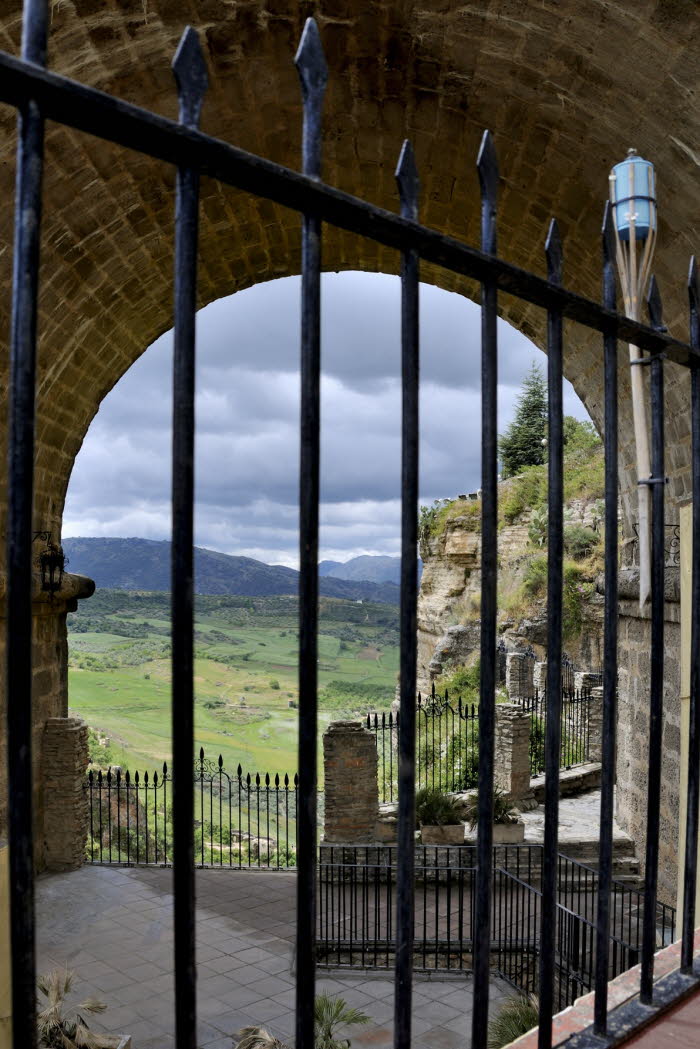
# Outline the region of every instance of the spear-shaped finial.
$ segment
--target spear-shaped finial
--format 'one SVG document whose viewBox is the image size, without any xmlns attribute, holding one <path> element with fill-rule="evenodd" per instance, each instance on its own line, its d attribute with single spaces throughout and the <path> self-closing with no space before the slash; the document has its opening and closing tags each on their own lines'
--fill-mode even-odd
<svg viewBox="0 0 700 1049">
<path fill-rule="evenodd" d="M 297 68 L 301 83 L 304 102 L 312 98 L 322 97 L 326 87 L 328 78 L 328 69 L 317 24 L 314 18 L 309 17 L 306 21 L 298 49 L 294 61 Z"/>
<path fill-rule="evenodd" d="M 615 229 L 613 217 L 613 210 L 610 200 L 607 200 L 605 206 L 602 227 L 601 231 L 604 263 L 612 263 L 616 256 L 616 250 Z"/>
<path fill-rule="evenodd" d="M 418 218 L 418 202 L 420 183 L 413 148 L 410 140 L 406 139 L 403 144 L 395 173 L 401 202 L 401 213 L 403 217 L 415 220 Z"/>
<path fill-rule="evenodd" d="M 688 279 L 688 287 L 689 299 L 691 311 L 695 311 L 696 317 L 700 312 L 700 288 L 698 276 L 698 269 L 695 255 L 693 255 L 690 261 Z"/>
<path fill-rule="evenodd" d="M 313 18 L 307 18 L 300 43 L 294 60 L 301 83 L 303 104 L 302 167 L 303 173 L 319 179 L 321 174 L 321 115 L 328 74 L 327 66 L 317 25 Z"/>
<path fill-rule="evenodd" d="M 562 244 L 558 224 L 556 219 L 552 217 L 545 242 L 545 253 L 547 264 L 547 278 L 551 283 L 560 284 L 562 279 L 562 263 L 563 259 Z"/>
<path fill-rule="evenodd" d="M 172 66 L 177 86 L 180 105 L 180 122 L 188 127 L 196 128 L 199 123 L 203 99 L 208 87 L 208 76 L 205 61 L 198 34 L 190 25 L 184 31 L 173 59 Z"/>
<path fill-rule="evenodd" d="M 647 307 L 651 325 L 655 329 L 659 331 L 665 331 L 667 330 L 663 322 L 663 314 L 661 298 L 655 275 L 651 275 L 647 296 Z"/>
<path fill-rule="evenodd" d="M 499 177 L 499 172 L 496 151 L 492 133 L 487 129 L 483 134 L 477 160 L 477 165 L 482 195 L 495 211 L 496 207 Z"/>
</svg>

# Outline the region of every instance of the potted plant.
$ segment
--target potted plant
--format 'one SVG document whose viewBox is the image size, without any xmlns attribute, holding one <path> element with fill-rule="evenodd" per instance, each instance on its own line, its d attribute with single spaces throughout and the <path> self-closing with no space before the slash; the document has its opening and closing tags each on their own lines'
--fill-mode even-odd
<svg viewBox="0 0 700 1049">
<path fill-rule="evenodd" d="M 460 807 L 453 797 L 435 788 L 423 788 L 416 793 L 416 819 L 421 831 L 421 840 L 423 844 L 440 845 L 458 845 L 464 843 L 464 824 L 461 817 Z"/>
<path fill-rule="evenodd" d="M 515 844 L 524 841 L 524 826 L 517 811 L 513 809 L 512 801 L 508 794 L 498 788 L 494 788 L 492 799 L 493 825 L 493 844 Z M 468 823 L 472 831 L 478 824 L 478 795 L 475 791 L 467 800 L 464 811 Z"/>
</svg>

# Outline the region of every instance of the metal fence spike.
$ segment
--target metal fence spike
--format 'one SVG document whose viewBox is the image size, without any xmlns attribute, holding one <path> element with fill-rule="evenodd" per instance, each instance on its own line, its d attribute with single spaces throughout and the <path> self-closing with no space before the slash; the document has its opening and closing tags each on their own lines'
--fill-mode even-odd
<svg viewBox="0 0 700 1049">
<path fill-rule="evenodd" d="M 487 129 L 483 134 L 477 160 L 477 164 L 482 196 L 491 206 L 494 211 L 497 203 L 499 172 L 496 150 L 492 133 Z"/>
<path fill-rule="evenodd" d="M 649 285 L 646 302 L 651 326 L 658 331 L 665 331 L 667 330 L 663 322 L 663 312 L 661 298 L 656 277 L 652 274 Z"/>
<path fill-rule="evenodd" d="M 700 311 L 700 288 L 698 280 L 698 269 L 695 255 L 692 255 L 690 261 L 688 279 L 688 290 L 691 309 L 696 311 Z"/>
<path fill-rule="evenodd" d="M 219 770 L 221 771 L 223 767 L 223 758 L 221 754 L 220 754 L 218 758 L 218 762 Z"/>
<path fill-rule="evenodd" d="M 561 284 L 562 276 L 562 263 L 563 259 L 562 244 L 558 224 L 556 218 L 552 218 L 548 231 L 545 243 L 545 254 L 547 262 L 547 279 L 552 283 Z"/>
<path fill-rule="evenodd" d="M 172 67 L 177 86 L 180 105 L 180 121 L 187 126 L 196 127 L 199 122 L 203 98 L 208 87 L 208 75 L 204 56 L 198 34 L 191 26 L 187 26 L 181 38 L 172 63 Z"/>
<path fill-rule="evenodd" d="M 410 140 L 406 139 L 403 144 L 395 173 L 402 207 L 402 215 L 407 218 L 418 220 L 418 204 L 420 188 L 420 183 L 413 148 Z"/>
<path fill-rule="evenodd" d="M 613 218 L 613 208 L 609 199 L 605 204 L 602 228 L 602 240 L 604 261 L 612 263 L 616 257 L 616 250 L 615 230 Z"/>
<path fill-rule="evenodd" d="M 299 74 L 304 101 L 321 101 L 328 79 L 328 69 L 317 24 L 314 18 L 309 17 L 306 21 L 294 62 Z"/>
</svg>

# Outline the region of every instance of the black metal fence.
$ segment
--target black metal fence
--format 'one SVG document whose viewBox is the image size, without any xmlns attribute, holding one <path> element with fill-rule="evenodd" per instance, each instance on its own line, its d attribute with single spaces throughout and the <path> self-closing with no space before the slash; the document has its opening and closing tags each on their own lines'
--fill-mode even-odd
<svg viewBox="0 0 700 1049">
<path fill-rule="evenodd" d="M 562 694 L 560 722 L 560 769 L 567 769 L 590 760 L 590 718 L 591 706 L 594 701 L 589 690 L 573 690 Z M 547 710 L 546 694 L 535 690 L 533 697 L 522 701 L 523 709 L 530 713 L 530 769 L 533 776 L 539 775 L 545 771 L 545 749 Z"/>
<path fill-rule="evenodd" d="M 194 859 L 198 867 L 286 869 L 296 867 L 298 775 L 245 773 L 240 764 L 232 775 L 226 770 L 221 756 L 214 762 L 206 758 L 202 749 L 194 767 Z M 173 776 L 165 763 L 160 773 L 122 773 L 121 769 L 89 772 L 85 784 L 89 809 L 87 861 L 94 864 L 170 866 L 172 862 L 173 820 L 172 804 Z"/>
<path fill-rule="evenodd" d="M 447 689 L 442 696 L 433 689 L 431 695 L 424 699 L 419 693 L 415 710 L 415 782 L 417 788 L 428 787 L 445 791 L 461 791 L 476 787 L 478 783 L 479 757 L 479 705 L 463 702 L 461 698 L 451 700 Z M 572 689 L 562 693 L 559 768 L 568 769 L 589 760 L 590 736 L 590 713 L 593 700 L 589 691 Z M 374 733 L 377 741 L 379 794 L 381 802 L 394 802 L 398 796 L 398 754 L 400 731 L 400 712 L 367 713 L 366 727 Z M 525 711 L 530 712 L 530 770 L 534 777 L 544 771 L 547 709 L 546 695 L 536 690 L 532 697 L 519 701 Z"/>
<path fill-rule="evenodd" d="M 328 846 L 320 849 L 317 942 L 318 964 L 329 967 L 389 969 L 394 965 L 397 850 L 393 846 L 359 847 Z M 413 919 L 413 968 L 419 971 L 472 971 L 474 950 L 476 849 L 472 846 L 416 846 L 415 862 L 416 882 Z M 491 928 L 490 968 L 523 992 L 539 993 L 542 845 L 495 846 L 493 851 L 494 895 Z M 555 1008 L 562 1009 L 593 988 L 596 956 L 595 930 L 599 888 L 598 871 L 560 854 L 557 863 L 558 882 L 555 921 Z M 639 964 L 644 912 L 644 894 L 623 883 L 612 880 L 611 929 L 607 966 L 608 980 Z M 675 938 L 675 910 L 657 903 L 654 918 L 657 948 L 668 944 Z"/>
<path fill-rule="evenodd" d="M 498 557 L 498 298 L 506 293 L 546 317 L 548 365 L 548 530 L 547 647 L 549 681 L 561 680 L 563 595 L 563 376 L 564 318 L 597 334 L 604 393 L 605 504 L 604 714 L 594 1030 L 599 1037 L 607 1033 L 615 747 L 618 591 L 618 377 L 620 343 L 633 345 L 637 361 L 649 362 L 652 473 L 638 482 L 651 488 L 652 557 L 646 855 L 640 993 L 645 1008 L 616 1017 L 615 1032 L 648 1023 L 661 998 L 653 984 L 660 826 L 664 664 L 665 523 L 664 376 L 690 375 L 692 442 L 687 465 L 693 467 L 693 568 L 690 725 L 700 724 L 700 286 L 694 258 L 688 276 L 690 341 L 683 343 L 666 333 L 656 283 L 648 300 L 651 327 L 616 312 L 616 236 L 612 208 L 606 207 L 601 241 L 603 305 L 563 286 L 563 248 L 556 220 L 550 223 L 543 249 L 546 277 L 520 269 L 497 256 L 499 170 L 493 136 L 485 131 L 477 161 L 481 198 L 481 243 L 478 249 L 419 224 L 419 176 L 410 142 L 404 144 L 397 170 L 400 215 L 325 185 L 322 176 L 322 113 L 328 71 L 316 22 L 308 19 L 296 59 L 303 97 L 302 173 L 218 141 L 197 128 L 207 81 L 206 61 L 195 31 L 187 29 L 174 60 L 180 119 L 165 118 L 46 70 L 50 0 L 25 0 L 20 58 L 0 51 L 0 100 L 18 112 L 8 443 L 7 603 L 8 785 L 13 1042 L 15 1049 L 34 1049 L 36 1041 L 32 724 L 32 557 L 38 315 L 45 121 L 51 121 L 159 161 L 177 174 L 174 202 L 174 387 L 172 579 L 172 731 L 174 767 L 188 767 L 194 748 L 193 616 L 194 368 L 197 279 L 199 180 L 202 175 L 297 211 L 301 219 L 300 447 L 299 734 L 296 1046 L 308 1049 L 314 1046 L 316 891 L 317 678 L 322 226 L 325 222 L 398 252 L 401 260 L 402 398 L 400 676 L 401 715 L 398 861 L 396 899 L 396 1048 L 411 1045 L 415 798 L 413 714 L 416 690 L 416 607 L 419 398 L 419 279 L 421 264 L 447 269 L 450 283 L 479 282 L 481 295 L 481 675 L 479 709 L 479 803 L 475 893 L 473 1049 L 486 1047 L 496 874 L 492 867 L 491 828 L 495 720 Z M 196 1044 L 196 991 L 194 853 L 195 785 L 189 776 L 173 781 L 173 871 L 176 1046 L 187 1049 Z M 559 692 L 548 686 L 546 811 L 539 944 L 540 1049 L 550 1049 L 556 951 L 559 727 Z M 668 993 L 674 998 L 700 982 L 693 968 L 700 778 L 700 732 L 692 731 L 689 744 L 683 931 L 680 974 Z"/>
</svg>

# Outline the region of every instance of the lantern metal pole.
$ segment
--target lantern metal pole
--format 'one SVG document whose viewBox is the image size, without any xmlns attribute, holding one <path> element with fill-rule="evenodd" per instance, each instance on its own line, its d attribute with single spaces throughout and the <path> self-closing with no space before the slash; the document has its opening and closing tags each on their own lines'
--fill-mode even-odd
<svg viewBox="0 0 700 1049">
<path fill-rule="evenodd" d="M 651 586 L 650 513 L 650 490 L 647 482 L 651 475 L 649 435 L 643 368 L 638 365 L 643 356 L 634 344 L 629 344 L 631 394 L 638 477 L 638 501 L 639 599 L 640 609 L 649 601 Z M 620 238 L 615 210 L 615 233 L 618 267 L 626 315 L 635 320 L 640 320 L 641 311 L 640 306 L 650 275 L 656 239 L 656 222 L 651 222 L 651 203 L 649 227 L 639 261 L 637 255 L 636 215 L 632 209 L 629 215 L 629 239 L 626 244 Z M 613 170 L 610 176 L 610 200 L 615 203 L 617 197 L 615 184 L 616 177 Z M 632 201 L 635 195 L 634 167 L 630 168 L 629 196 Z M 630 149 L 629 154 L 633 155 L 635 151 Z"/>
</svg>

